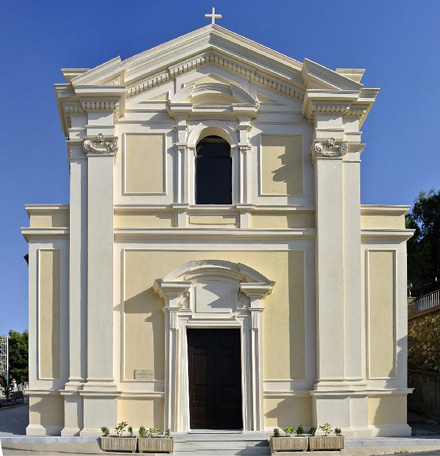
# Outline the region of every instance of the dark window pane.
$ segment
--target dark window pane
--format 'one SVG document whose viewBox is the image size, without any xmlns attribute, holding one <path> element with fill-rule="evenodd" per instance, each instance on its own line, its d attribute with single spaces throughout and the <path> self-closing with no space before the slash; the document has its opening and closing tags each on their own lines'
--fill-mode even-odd
<svg viewBox="0 0 440 456">
<path fill-rule="evenodd" d="M 230 145 L 220 137 L 210 136 L 201 140 L 197 147 L 196 170 L 196 204 L 232 204 L 232 159 L 230 155 Z"/>
</svg>

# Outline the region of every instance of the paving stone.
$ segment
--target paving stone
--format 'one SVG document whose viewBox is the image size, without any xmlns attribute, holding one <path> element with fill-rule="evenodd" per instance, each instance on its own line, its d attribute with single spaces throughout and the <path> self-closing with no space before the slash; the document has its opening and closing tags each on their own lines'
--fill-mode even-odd
<svg viewBox="0 0 440 456">
<path fill-rule="evenodd" d="M 11 407 L 0 409 L 0 438 L 5 437 L 17 435 L 25 435 L 26 431 L 26 428 L 29 423 L 29 405 L 19 405 Z"/>
</svg>

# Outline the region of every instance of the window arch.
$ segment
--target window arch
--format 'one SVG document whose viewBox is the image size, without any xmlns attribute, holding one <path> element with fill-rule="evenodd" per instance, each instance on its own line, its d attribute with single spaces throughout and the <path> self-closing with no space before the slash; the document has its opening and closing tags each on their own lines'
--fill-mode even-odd
<svg viewBox="0 0 440 456">
<path fill-rule="evenodd" d="M 232 165 L 231 148 L 228 142 L 219 136 L 206 136 L 197 144 L 196 153 L 195 192 L 196 200 L 196 204 L 232 204 Z"/>
</svg>

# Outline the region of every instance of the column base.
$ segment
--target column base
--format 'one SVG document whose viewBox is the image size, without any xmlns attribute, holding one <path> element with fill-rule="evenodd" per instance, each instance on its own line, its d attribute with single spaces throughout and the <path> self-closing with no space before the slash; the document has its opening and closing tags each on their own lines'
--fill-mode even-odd
<svg viewBox="0 0 440 456">
<path fill-rule="evenodd" d="M 31 436 L 57 436 L 61 435 L 61 432 L 64 426 L 54 425 L 45 425 L 33 424 L 29 424 L 26 428 L 26 435 Z"/>
<path fill-rule="evenodd" d="M 120 392 L 116 390 L 116 384 L 113 390 L 108 384 L 103 388 L 96 384 L 88 383 L 84 387 L 79 393 L 83 401 L 83 428 L 80 432 L 80 436 L 97 436 L 101 435 L 101 427 L 105 426 L 113 430 L 117 424 L 117 403 Z"/>
<path fill-rule="evenodd" d="M 372 432 L 368 424 L 368 395 L 364 388 L 344 390 L 342 385 L 333 384 L 326 387 L 321 384 L 317 390 L 312 391 L 313 409 L 313 416 L 314 422 L 317 427 L 321 426 L 326 423 L 330 423 L 333 429 L 340 428 L 347 438 L 367 438 L 372 437 Z"/>
<path fill-rule="evenodd" d="M 80 428 L 64 427 L 61 432 L 61 436 L 65 437 L 78 436 L 80 435 Z"/>
<path fill-rule="evenodd" d="M 411 436 L 412 431 L 410 426 L 407 424 L 393 424 L 389 425 L 370 425 L 371 432 L 373 437 L 391 436 L 396 437 Z"/>
</svg>

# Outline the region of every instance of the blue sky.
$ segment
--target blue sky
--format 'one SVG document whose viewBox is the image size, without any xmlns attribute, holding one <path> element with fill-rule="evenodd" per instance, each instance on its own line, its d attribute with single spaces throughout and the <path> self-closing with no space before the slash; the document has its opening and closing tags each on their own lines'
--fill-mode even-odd
<svg viewBox="0 0 440 456">
<path fill-rule="evenodd" d="M 363 128 L 363 140 L 367 145 L 362 157 L 362 203 L 411 204 L 421 190 L 440 189 L 440 127 L 438 123 L 440 100 L 440 34 L 439 30 L 440 0 L 273 0 L 269 2 L 261 0 L 143 0 L 72 1 L 56 0 L 3 0 L 0 7 L 0 42 L 2 105 L 0 110 L 1 144 L 0 187 L 2 198 L 0 281 L 0 334 L 27 328 L 27 267 L 23 257 L 27 252 L 27 246 L 18 229 L 28 224 L 24 203 L 67 203 L 69 171 L 64 140 L 58 119 L 53 84 L 63 82 L 60 67 L 94 67 L 120 54 L 123 59 L 205 25 L 209 22 L 204 16 L 214 6 L 223 16 L 220 25 L 301 61 L 306 57 L 330 68 L 345 67 L 366 68 L 363 83 L 368 87 L 381 87 L 381 92 Z"/>
</svg>

